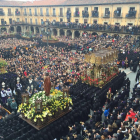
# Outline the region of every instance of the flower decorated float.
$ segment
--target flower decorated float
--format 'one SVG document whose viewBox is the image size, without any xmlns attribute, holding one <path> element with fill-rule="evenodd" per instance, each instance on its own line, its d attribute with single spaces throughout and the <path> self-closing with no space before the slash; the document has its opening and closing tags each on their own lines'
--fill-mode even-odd
<svg viewBox="0 0 140 140">
<path fill-rule="evenodd" d="M 117 64 L 115 62 L 118 56 L 118 51 L 109 47 L 110 48 L 100 50 L 96 50 L 94 53 L 86 54 L 85 57 L 85 61 L 92 64 L 92 66 L 91 68 L 84 71 L 83 72 L 81 75 L 81 80 L 86 83 L 92 85 L 96 86 L 101 88 L 114 78 L 117 76 L 118 72 L 119 72 Z"/>
<path fill-rule="evenodd" d="M 2 74 L 6 73 L 6 69 L 7 63 L 5 60 L 1 59 L 0 60 L 0 74 Z"/>
<path fill-rule="evenodd" d="M 64 89 L 62 93 L 60 90 L 53 89 L 51 90 L 50 91 L 50 95 L 48 96 L 47 97 L 45 91 L 41 91 L 35 94 L 34 94 L 30 99 L 28 94 L 22 94 L 22 102 L 19 106 L 17 111 L 21 113 L 21 118 L 34 127 L 39 130 L 49 124 L 58 119 L 70 111 L 71 111 L 70 106 L 72 106 L 72 100 L 69 95 L 68 93 L 68 89 Z"/>
</svg>

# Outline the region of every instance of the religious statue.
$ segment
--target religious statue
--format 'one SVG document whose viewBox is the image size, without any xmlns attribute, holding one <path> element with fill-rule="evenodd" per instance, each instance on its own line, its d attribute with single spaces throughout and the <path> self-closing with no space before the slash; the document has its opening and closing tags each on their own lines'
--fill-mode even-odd
<svg viewBox="0 0 140 140">
<path fill-rule="evenodd" d="M 128 60 L 126 56 L 125 65 L 125 70 L 128 66 Z"/>
<path fill-rule="evenodd" d="M 44 79 L 44 89 L 46 93 L 46 96 L 49 96 L 50 94 L 51 87 L 51 83 L 50 78 L 48 73 L 46 73 Z"/>
<path fill-rule="evenodd" d="M 109 103 L 112 97 L 113 93 L 111 93 L 111 89 L 110 87 L 107 93 L 107 94 L 106 98 L 107 96 L 107 100 Z"/>
</svg>

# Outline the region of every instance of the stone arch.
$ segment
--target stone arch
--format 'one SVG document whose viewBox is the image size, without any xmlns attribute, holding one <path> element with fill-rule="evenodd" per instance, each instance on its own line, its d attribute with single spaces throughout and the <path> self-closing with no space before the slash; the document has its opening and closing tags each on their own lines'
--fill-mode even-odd
<svg viewBox="0 0 140 140">
<path fill-rule="evenodd" d="M 54 36 L 57 36 L 57 30 L 55 29 L 52 30 Z"/>
<path fill-rule="evenodd" d="M 62 36 L 66 35 L 65 34 L 63 29 L 60 29 L 59 32 L 60 32 L 60 36 L 64 35 Z"/>
<path fill-rule="evenodd" d="M 93 32 L 92 35 L 98 35 L 98 33 L 97 32 Z"/>
<path fill-rule="evenodd" d="M 75 31 L 74 34 L 75 37 L 80 37 L 80 32 L 79 31 Z"/>
<path fill-rule="evenodd" d="M 71 30 L 67 30 L 66 35 L 67 36 L 72 36 L 72 34 Z"/>
<path fill-rule="evenodd" d="M 17 26 L 17 29 L 16 27 L 17 32 L 21 32 L 21 26 Z"/>
<path fill-rule="evenodd" d="M 36 33 L 39 33 L 39 29 L 40 28 L 36 27 Z"/>
<path fill-rule="evenodd" d="M 34 32 L 34 28 L 35 27 L 31 26 L 31 32 L 35 33 Z"/>
<path fill-rule="evenodd" d="M 10 28 L 11 33 L 12 32 L 14 32 L 14 27 L 12 25 Z"/>
<path fill-rule="evenodd" d="M 106 33 L 101 34 L 106 37 L 108 34 Z"/>
</svg>

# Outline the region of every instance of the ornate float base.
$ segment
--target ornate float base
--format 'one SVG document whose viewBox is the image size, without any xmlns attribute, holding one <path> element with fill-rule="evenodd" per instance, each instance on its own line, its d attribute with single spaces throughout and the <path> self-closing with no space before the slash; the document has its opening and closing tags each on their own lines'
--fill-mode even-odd
<svg viewBox="0 0 140 140">
<path fill-rule="evenodd" d="M 55 43 L 59 42 L 59 40 L 48 40 L 48 43 Z M 43 39 L 42 38 L 42 42 L 47 43 L 47 40 Z"/>
<path fill-rule="evenodd" d="M 65 111 L 60 114 L 56 117 L 53 117 L 48 121 L 40 123 L 40 125 L 36 125 L 30 120 L 22 117 L 22 115 L 19 115 L 20 118 L 25 121 L 32 126 L 38 130 L 39 130 L 45 127 L 55 121 L 63 116 L 71 111 L 72 110 L 68 110 L 66 111 Z"/>
</svg>

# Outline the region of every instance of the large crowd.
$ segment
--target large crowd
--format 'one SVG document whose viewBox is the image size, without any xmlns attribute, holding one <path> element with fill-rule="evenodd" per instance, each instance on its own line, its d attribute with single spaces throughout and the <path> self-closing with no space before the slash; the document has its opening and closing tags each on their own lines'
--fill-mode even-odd
<svg viewBox="0 0 140 140">
<path fill-rule="evenodd" d="M 91 52 L 97 51 L 100 49 L 109 47 L 114 48 L 119 50 L 119 59 L 114 61 L 122 68 L 124 64 L 126 68 L 131 66 L 133 70 L 136 69 L 138 65 L 140 60 L 139 55 L 139 49 L 137 49 L 137 40 L 132 36 L 123 36 L 125 37 L 115 36 L 102 35 L 100 36 L 83 33 L 81 37 L 73 39 L 70 37 L 62 36 L 58 38 L 61 43 L 59 44 L 49 44 L 49 60 L 47 53 L 48 49 L 46 43 L 42 43 L 41 38 L 39 38 L 32 40 L 26 40 L 13 38 L 5 39 L 0 39 L 0 54 L 1 58 L 6 60 L 8 64 L 6 68 L 7 72 L 11 75 L 11 74 L 16 73 L 16 75 L 12 75 L 14 80 L 6 80 L 6 82 L 1 80 L 1 85 L 3 81 L 6 85 L 1 87 L 1 99 L 0 101 L 3 106 L 12 111 L 16 112 L 19 103 L 21 103 L 21 94 L 24 92 L 28 93 L 30 97 L 34 94 L 38 92 L 43 90 L 44 74 L 48 72 L 54 89 L 62 90 L 64 86 L 65 87 L 69 87 L 72 98 L 75 100 L 76 98 L 80 100 L 78 97 L 78 90 L 79 92 L 79 96 L 84 100 L 83 109 L 81 113 L 85 112 L 83 119 L 77 118 L 76 120 L 73 116 L 73 121 L 68 125 L 67 129 L 63 131 L 62 135 L 58 134 L 58 137 L 63 139 L 78 140 L 82 140 L 84 136 L 84 138 L 92 140 L 93 139 L 99 139 L 104 140 L 108 138 L 114 140 L 124 140 L 131 136 L 133 132 L 137 131 L 134 135 L 138 136 L 139 131 L 137 126 L 135 125 L 136 128 L 131 129 L 133 122 L 139 120 L 139 113 L 133 111 L 138 111 L 138 106 L 139 104 L 136 98 L 137 95 L 135 91 L 131 99 L 128 99 L 129 95 L 130 83 L 129 79 L 126 80 L 122 80 L 122 86 L 119 82 L 119 77 L 115 79 L 118 81 L 117 85 L 112 85 L 114 88 L 113 92 L 114 96 L 108 104 L 102 109 L 102 105 L 104 105 L 106 99 L 104 95 L 99 97 L 103 99 L 94 99 L 94 97 L 91 98 L 92 102 L 85 101 L 89 98 L 85 95 L 80 94 L 86 90 L 90 87 L 88 85 L 84 85 L 80 82 L 80 76 L 81 72 L 93 65 L 85 62 L 85 54 Z M 94 112 L 92 116 L 90 116 L 90 124 L 88 118 L 90 108 Z M 116 94 L 115 90 L 118 89 L 127 84 L 127 86 L 123 87 L 122 91 Z M 109 87 L 108 86 L 101 91 L 106 94 Z M 125 122 L 122 121 L 127 117 L 130 118 L 126 115 L 129 115 L 132 120 L 127 118 Z M 125 74 L 120 73 L 120 77 L 123 79 Z M 106 111 L 104 114 L 104 119 L 101 118 L 102 113 Z M 126 56 L 128 60 L 127 65 L 125 64 Z M 134 114 L 137 116 L 137 120 L 133 118 Z M 88 110 L 86 112 L 86 105 L 88 104 L 87 108 Z M 43 139 L 47 140 L 47 137 Z M 50 139 L 49 140 L 52 140 L 52 136 Z M 82 85 L 84 87 L 79 87 Z M 100 125 L 98 124 L 100 121 Z M 126 128 L 126 124 L 128 125 Z"/>
</svg>

